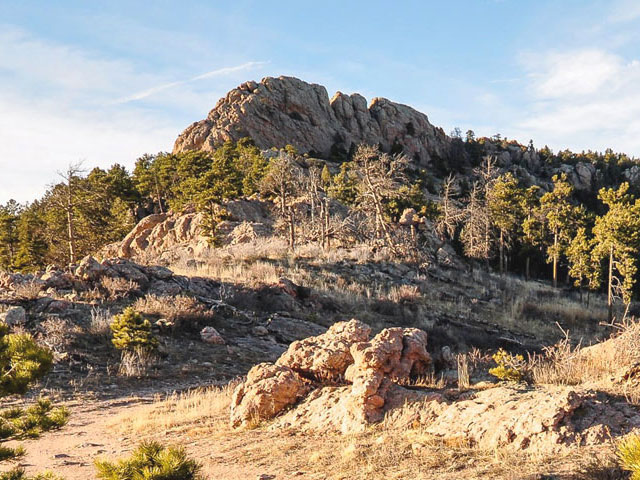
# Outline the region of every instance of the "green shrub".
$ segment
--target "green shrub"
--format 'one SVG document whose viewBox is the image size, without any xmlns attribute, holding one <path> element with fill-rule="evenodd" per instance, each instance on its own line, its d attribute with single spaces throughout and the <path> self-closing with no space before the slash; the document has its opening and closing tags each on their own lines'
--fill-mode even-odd
<svg viewBox="0 0 640 480">
<path fill-rule="evenodd" d="M 106 461 L 95 460 L 95 464 L 98 478 L 102 480 L 202 480 L 203 477 L 199 474 L 201 467 L 197 462 L 187 457 L 184 449 L 180 447 L 164 447 L 159 442 L 142 442 L 132 453 L 130 457 L 121 459 L 114 463 Z"/>
<path fill-rule="evenodd" d="M 152 332 L 152 327 L 150 321 L 143 318 L 141 314 L 129 306 L 124 310 L 122 314 L 115 316 L 113 321 L 110 326 L 113 333 L 112 343 L 118 350 L 127 351 L 133 351 L 140 348 L 147 350 L 156 350 L 158 342 Z"/>
<path fill-rule="evenodd" d="M 10 334 L 8 326 L 0 321 L 0 398 L 12 394 L 24 394 L 32 383 L 43 377 L 52 368 L 53 356 L 49 350 L 38 345 L 29 334 Z M 49 400 L 39 399 L 37 403 L 27 408 L 13 407 L 0 411 L 0 441 L 11 439 L 30 438 L 36 437 L 42 432 L 60 427 L 66 423 L 69 413 L 65 407 L 53 408 Z M 9 471 L 0 473 L 0 480 L 55 480 L 60 478 L 50 473 L 45 473 L 32 476 L 27 476 L 22 468 L 15 468 Z M 7 447 L 0 444 L 0 462 L 17 458 L 26 454 L 22 447 Z"/>
<path fill-rule="evenodd" d="M 13 439 L 36 438 L 43 432 L 59 428 L 66 424 L 69 414 L 68 410 L 64 407 L 53 408 L 50 399 L 40 398 L 35 404 L 25 409 L 19 407 L 15 407 L 0 411 L 0 440 Z"/>
<path fill-rule="evenodd" d="M 618 444 L 616 453 L 621 467 L 625 470 L 631 472 L 631 480 L 640 480 L 640 435 L 636 434 L 628 436 L 619 442 Z"/>
<path fill-rule="evenodd" d="M 64 480 L 63 478 L 50 472 L 46 472 L 37 474 L 33 476 L 26 475 L 24 470 L 21 468 L 16 468 L 8 472 L 0 473 L 0 480 Z"/>
<path fill-rule="evenodd" d="M 503 349 L 499 349 L 492 357 L 497 366 L 489 370 L 489 373 L 501 380 L 517 382 L 523 380 L 524 376 L 525 363 L 523 355 L 511 355 Z"/>
<path fill-rule="evenodd" d="M 12 447 L 7 447 L 0 445 L 0 462 L 6 460 L 15 459 L 23 456 L 26 452 L 24 448 L 20 446 L 14 448 Z"/>
<path fill-rule="evenodd" d="M 0 322 L 0 397 L 12 394 L 24 394 L 31 383 L 43 377 L 51 369 L 53 358 L 52 353 L 48 350 L 39 346 L 29 334 L 9 334 L 9 328 L 4 324 Z"/>
</svg>

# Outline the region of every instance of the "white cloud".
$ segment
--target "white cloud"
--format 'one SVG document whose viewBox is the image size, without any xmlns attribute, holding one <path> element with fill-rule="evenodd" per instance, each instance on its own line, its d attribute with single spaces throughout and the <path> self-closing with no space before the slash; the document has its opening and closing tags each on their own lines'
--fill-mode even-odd
<svg viewBox="0 0 640 480">
<path fill-rule="evenodd" d="M 638 4 L 637 0 L 625 0 L 615 3 L 608 18 L 608 22 L 613 24 L 620 23 L 627 23 L 640 18 L 640 4 Z"/>
<path fill-rule="evenodd" d="M 237 66 L 227 67 L 222 68 L 207 72 L 193 77 L 186 80 L 172 82 L 150 88 L 115 101 L 114 103 L 126 103 L 132 101 L 140 100 L 164 91 L 181 85 L 185 85 L 193 82 L 209 78 L 226 75 L 233 73 L 248 71 L 267 64 L 269 62 L 247 62 Z"/>
<path fill-rule="evenodd" d="M 0 204 L 11 198 L 21 201 L 30 201 L 41 195 L 48 184 L 56 180 L 56 172 L 68 164 L 85 158 L 87 169 L 96 166 L 106 167 L 117 162 L 130 168 L 138 155 L 171 149 L 175 138 L 189 123 L 204 116 L 220 96 L 245 78 L 247 70 L 260 70 L 266 62 L 243 62 L 238 65 L 218 68 L 175 83 L 166 79 L 186 73 L 172 63 L 170 71 L 157 70 L 152 73 L 140 68 L 132 59 L 109 58 L 92 51 L 50 42 L 11 26 L 3 25 L 0 33 Z"/>
<path fill-rule="evenodd" d="M 637 134 L 640 123 L 640 64 L 637 60 L 627 61 L 623 57 L 607 51 L 595 49 L 581 49 L 562 53 L 554 52 L 535 56 L 529 55 L 525 57 L 529 81 L 526 100 L 528 106 L 522 116 L 527 118 L 518 123 L 516 136 L 531 137 L 538 143 L 546 143 L 556 148 L 603 150 L 610 147 L 631 154 L 640 155 L 640 138 Z"/>
</svg>

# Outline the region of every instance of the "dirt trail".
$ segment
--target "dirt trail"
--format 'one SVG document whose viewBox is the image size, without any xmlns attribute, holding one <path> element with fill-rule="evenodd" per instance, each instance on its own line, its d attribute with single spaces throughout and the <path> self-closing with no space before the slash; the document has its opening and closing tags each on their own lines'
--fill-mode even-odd
<svg viewBox="0 0 640 480">
<path fill-rule="evenodd" d="M 61 476 L 66 480 L 86 480 L 95 478 L 95 469 L 92 462 L 96 457 L 117 458 L 127 455 L 141 439 L 137 436 L 123 435 L 114 428 L 113 419 L 116 416 L 151 402 L 151 398 L 130 397 L 111 400 L 100 400 L 76 401 L 65 403 L 71 411 L 69 423 L 59 431 L 45 433 L 38 439 L 7 443 L 13 445 L 20 443 L 25 446 L 27 453 L 19 463 L 30 474 L 49 470 Z M 287 466 L 276 467 L 258 462 L 251 464 L 246 457 L 247 442 L 251 443 L 251 435 L 238 437 L 217 435 L 175 435 L 168 432 L 155 432 L 150 436 L 167 444 L 178 444 L 186 447 L 191 458 L 198 460 L 203 466 L 202 472 L 207 479 L 239 480 L 256 479 L 261 475 L 276 480 L 313 479 L 319 480 L 325 476 L 309 476 L 302 472 L 289 473 Z"/>
</svg>

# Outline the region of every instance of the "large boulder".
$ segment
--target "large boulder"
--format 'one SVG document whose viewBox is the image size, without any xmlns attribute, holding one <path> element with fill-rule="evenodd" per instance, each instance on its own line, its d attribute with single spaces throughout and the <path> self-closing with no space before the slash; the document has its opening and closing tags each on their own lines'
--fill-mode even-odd
<svg viewBox="0 0 640 480">
<path fill-rule="evenodd" d="M 375 98 L 368 107 L 365 98 L 358 94 L 348 95 L 339 92 L 330 100 L 325 88 L 320 85 L 307 83 L 297 78 L 282 76 L 277 78 L 266 77 L 260 83 L 247 82 L 232 90 L 221 99 L 205 119 L 189 126 L 177 139 L 174 146 L 174 152 L 197 150 L 213 151 L 217 146 L 229 140 L 236 141 L 244 137 L 251 137 L 258 147 L 265 149 L 273 147 L 281 148 L 291 143 L 300 153 L 315 154 L 324 158 L 342 153 L 346 155 L 353 146 L 362 143 L 380 145 L 386 152 L 399 145 L 411 159 L 424 166 L 430 164 L 433 158 L 444 158 L 449 154 L 450 140 L 442 129 L 432 126 L 425 115 L 407 106 L 392 102 L 383 98 Z"/>
<path fill-rule="evenodd" d="M 22 325 L 26 323 L 26 312 L 24 308 L 20 306 L 12 306 L 6 311 L 0 314 L 0 321 L 10 326 Z"/>
<path fill-rule="evenodd" d="M 351 348 L 353 344 L 368 341 L 371 330 L 369 326 L 357 320 L 353 319 L 348 322 L 340 322 L 333 325 L 324 333 L 320 335 L 293 342 L 288 349 L 278 360 L 275 364 L 286 366 L 306 377 L 317 379 L 334 379 L 345 374 L 346 370 L 353 362 Z"/>
<path fill-rule="evenodd" d="M 253 423 L 258 423 L 263 420 L 272 418 L 288 407 L 298 402 L 310 390 L 306 381 L 295 372 L 287 367 L 263 363 L 255 366 L 248 373 L 246 381 L 236 387 L 232 397 L 230 419 L 231 426 L 235 428 L 249 426 Z"/>
<path fill-rule="evenodd" d="M 246 392 L 259 392 L 261 403 L 269 404 L 268 398 L 272 395 L 278 408 L 272 409 L 250 407 L 260 412 L 259 420 L 272 418 L 301 399 L 301 391 L 305 394 L 309 387 L 304 382 L 318 386 L 300 405 L 285 415 L 277 424 L 321 431 L 331 429 L 346 433 L 364 430 L 370 424 L 381 420 L 389 409 L 399 407 L 409 399 L 415 399 L 422 396 L 397 384 L 408 381 L 411 375 L 423 374 L 432 361 L 426 350 L 427 334 L 421 330 L 410 328 L 394 328 L 384 330 L 369 342 L 370 328 L 357 320 L 335 324 L 323 334 L 292 343 L 289 349 L 277 360 L 276 365 L 261 364 L 257 370 L 252 369 L 246 381 L 237 388 L 231 411 L 231 423 L 235 426 L 246 425 L 251 411 L 246 405 L 258 402 L 245 400 Z M 289 388 L 293 381 L 298 383 L 303 382 L 304 388 Z M 336 380 L 352 382 L 346 386 L 335 386 Z M 283 390 L 287 392 L 286 402 L 280 399 Z"/>
</svg>

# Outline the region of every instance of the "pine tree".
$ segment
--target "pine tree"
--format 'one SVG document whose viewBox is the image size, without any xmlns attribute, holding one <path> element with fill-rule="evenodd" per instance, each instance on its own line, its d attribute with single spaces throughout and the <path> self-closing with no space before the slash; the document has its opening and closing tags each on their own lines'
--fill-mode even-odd
<svg viewBox="0 0 640 480">
<path fill-rule="evenodd" d="M 628 193 L 629 184 L 625 182 L 617 190 L 604 188 L 599 191 L 598 197 L 608 208 L 607 213 L 597 218 L 593 229 L 594 239 L 593 258 L 597 262 L 607 259 L 608 267 L 607 282 L 609 317 L 612 318 L 614 297 L 621 297 L 627 308 L 630 303 L 637 270 L 637 258 L 640 253 L 640 199 L 636 199 Z"/>
<path fill-rule="evenodd" d="M 567 180 L 566 173 L 560 176 L 556 175 L 552 178 L 554 186 L 553 190 L 544 194 L 540 199 L 540 203 L 534 214 L 535 221 L 531 220 L 525 224 L 526 234 L 539 236 L 541 246 L 546 246 L 547 262 L 553 264 L 553 285 L 557 288 L 558 265 L 571 239 L 579 227 L 585 216 L 584 207 L 574 205 L 571 201 L 573 188 Z M 541 227 L 542 235 L 534 233 L 531 229 Z"/>
<path fill-rule="evenodd" d="M 17 228 L 20 215 L 23 207 L 13 200 L 9 200 L 5 205 L 0 205 L 0 268 L 9 269 L 13 267 L 16 256 L 19 241 Z"/>
<path fill-rule="evenodd" d="M 519 181 L 510 173 L 499 176 L 496 180 L 492 182 L 488 194 L 488 210 L 492 225 L 498 230 L 499 264 L 500 272 L 503 273 L 507 270 L 507 265 L 506 253 L 522 222 L 522 209 L 523 191 L 519 186 Z"/>
<path fill-rule="evenodd" d="M 579 288 L 581 302 L 582 300 L 582 291 L 585 281 L 589 281 L 589 287 L 594 286 L 594 275 L 596 271 L 593 264 L 591 255 L 592 247 L 592 242 L 587 236 L 585 227 L 580 227 L 574 237 L 569 244 L 566 250 L 566 254 L 569 265 L 569 276 L 574 279 L 574 285 Z"/>
</svg>

